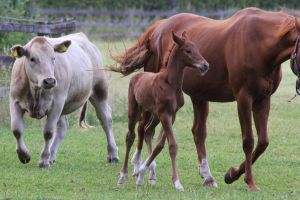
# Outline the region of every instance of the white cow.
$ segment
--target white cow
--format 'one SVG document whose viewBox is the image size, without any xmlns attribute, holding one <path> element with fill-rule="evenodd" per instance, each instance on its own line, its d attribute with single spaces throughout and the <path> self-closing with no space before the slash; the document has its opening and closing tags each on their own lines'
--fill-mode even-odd
<svg viewBox="0 0 300 200">
<path fill-rule="evenodd" d="M 45 168 L 55 161 L 58 148 L 61 141 L 65 136 L 68 126 L 66 115 L 81 107 L 88 99 L 94 107 L 97 115 L 107 136 L 108 162 L 118 162 L 118 149 L 112 131 L 112 122 L 111 109 L 107 102 L 107 82 L 103 71 L 92 69 L 101 67 L 103 63 L 101 55 L 99 51 L 94 44 L 90 42 L 86 36 L 82 33 L 77 33 L 57 38 L 35 37 L 24 46 L 17 45 L 11 48 L 11 55 L 17 58 L 13 66 L 10 90 L 10 102 L 11 128 L 16 139 L 16 149 L 19 159 L 23 163 L 28 163 L 31 158 L 24 142 L 24 127 L 23 116 L 26 111 L 33 118 L 40 119 L 46 116 L 46 121 L 43 132 L 44 136 L 45 144 L 40 156 L 39 167 Z"/>
</svg>

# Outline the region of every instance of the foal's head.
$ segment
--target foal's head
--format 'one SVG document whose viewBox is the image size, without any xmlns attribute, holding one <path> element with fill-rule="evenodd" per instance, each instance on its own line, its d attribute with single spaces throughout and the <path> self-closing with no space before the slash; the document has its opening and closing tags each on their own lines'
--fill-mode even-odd
<svg viewBox="0 0 300 200">
<path fill-rule="evenodd" d="M 204 75 L 208 70 L 209 66 L 208 62 L 204 59 L 196 45 L 190 40 L 186 37 L 186 33 L 184 30 L 181 37 L 178 37 L 173 31 L 172 34 L 172 38 L 176 45 L 177 45 L 176 50 L 180 53 L 176 55 L 180 57 L 181 58 L 176 58 L 183 62 L 184 66 L 185 66 L 197 69 Z"/>
</svg>

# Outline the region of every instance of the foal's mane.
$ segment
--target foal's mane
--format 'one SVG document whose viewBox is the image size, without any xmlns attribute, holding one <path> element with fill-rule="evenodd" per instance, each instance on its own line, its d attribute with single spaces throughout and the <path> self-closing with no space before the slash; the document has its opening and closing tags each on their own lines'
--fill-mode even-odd
<svg viewBox="0 0 300 200">
<path fill-rule="evenodd" d="M 170 49 L 168 51 L 169 53 L 167 57 L 166 58 L 165 62 L 163 66 L 164 67 L 166 68 L 169 62 L 170 58 L 171 55 L 176 46 L 175 42 L 174 42 Z"/>
</svg>

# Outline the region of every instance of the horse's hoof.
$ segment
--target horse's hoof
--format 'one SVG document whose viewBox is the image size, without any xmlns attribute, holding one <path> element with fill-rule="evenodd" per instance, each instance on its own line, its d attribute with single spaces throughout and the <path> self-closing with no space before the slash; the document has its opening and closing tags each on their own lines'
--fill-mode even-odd
<svg viewBox="0 0 300 200">
<path fill-rule="evenodd" d="M 218 186 L 215 180 L 212 176 L 207 177 L 204 181 L 203 184 L 203 185 L 209 187 L 213 188 L 217 188 Z"/>
<path fill-rule="evenodd" d="M 155 185 L 156 183 L 156 179 L 149 179 L 148 182 L 150 185 Z"/>
<path fill-rule="evenodd" d="M 224 180 L 226 184 L 230 184 L 234 182 L 234 178 L 233 180 L 231 172 L 233 169 L 233 167 L 231 167 L 227 172 L 225 175 Z"/>
<path fill-rule="evenodd" d="M 25 164 L 30 162 L 30 158 L 31 159 L 30 155 L 27 151 L 17 150 L 16 150 L 18 157 L 21 163 Z"/>
<path fill-rule="evenodd" d="M 146 165 L 143 164 L 143 166 L 142 164 L 139 170 L 138 177 L 136 181 L 136 185 L 141 186 L 144 184 L 144 179 L 147 168 Z"/>
<path fill-rule="evenodd" d="M 119 162 L 119 158 L 117 157 L 107 157 L 107 162 L 110 163 L 118 163 Z"/>
<path fill-rule="evenodd" d="M 50 167 L 50 163 L 49 162 L 41 161 L 40 161 L 38 166 L 40 167 L 38 168 L 46 169 Z"/>
</svg>

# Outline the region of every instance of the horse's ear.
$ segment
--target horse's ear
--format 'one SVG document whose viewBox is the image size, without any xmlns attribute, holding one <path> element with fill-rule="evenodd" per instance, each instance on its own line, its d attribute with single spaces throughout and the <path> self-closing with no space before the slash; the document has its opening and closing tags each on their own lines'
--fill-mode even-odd
<svg viewBox="0 0 300 200">
<path fill-rule="evenodd" d="M 172 31 L 172 38 L 173 40 L 177 45 L 182 46 L 184 43 L 185 42 Z"/>
</svg>

